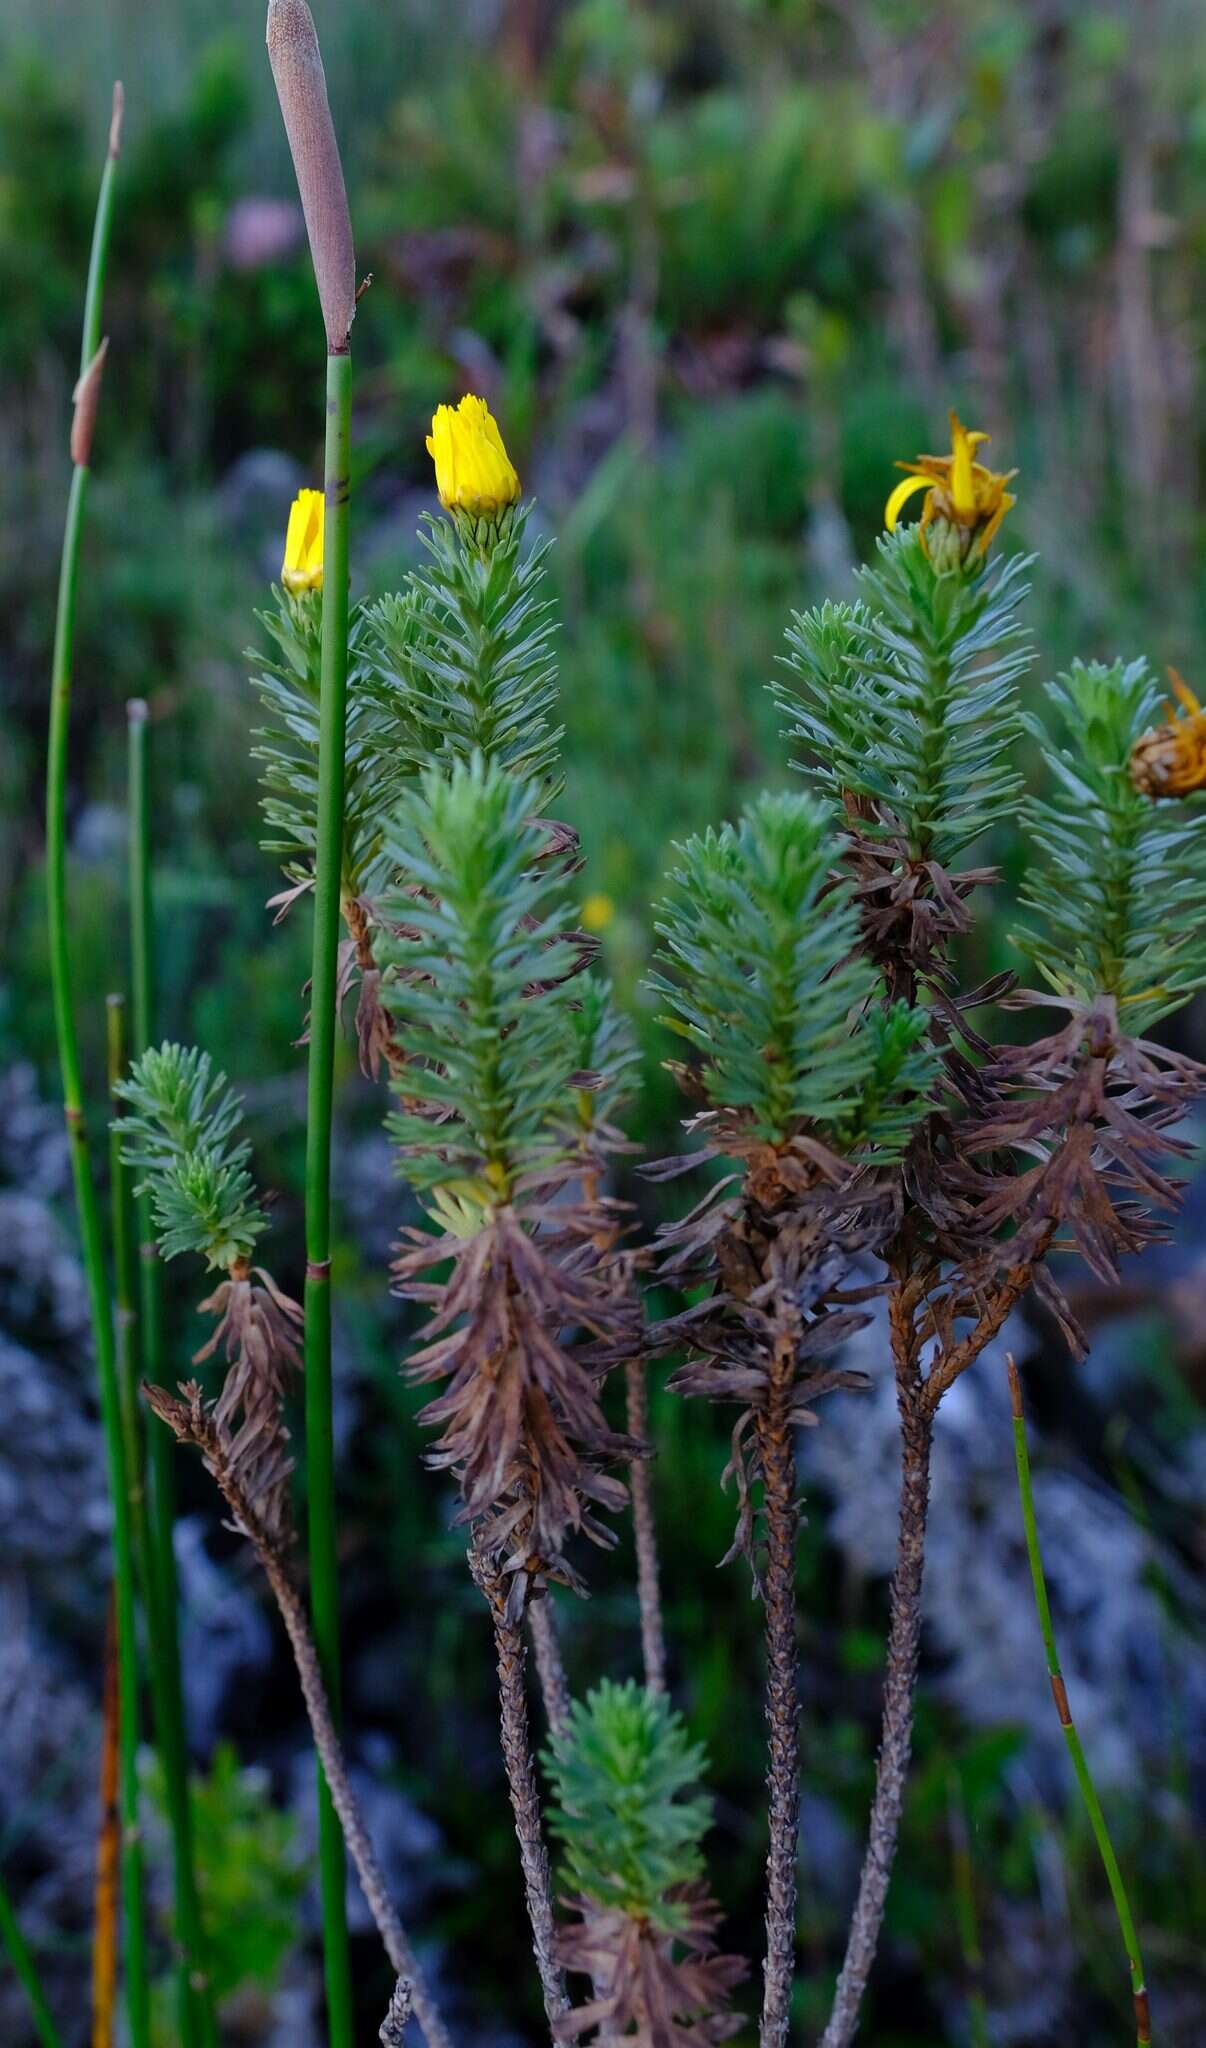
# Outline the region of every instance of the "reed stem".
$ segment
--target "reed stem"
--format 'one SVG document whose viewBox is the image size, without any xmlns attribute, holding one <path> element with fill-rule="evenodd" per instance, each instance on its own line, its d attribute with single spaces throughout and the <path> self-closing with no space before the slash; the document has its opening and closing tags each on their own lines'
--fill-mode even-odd
<svg viewBox="0 0 1206 2048">
<path fill-rule="evenodd" d="M 175 1504 L 175 1444 L 170 1432 L 153 1413 L 146 1421 L 147 1499 L 143 1518 L 152 1704 L 172 1849 L 177 2009 L 182 2048 L 217 2048 L 216 2024 L 208 1984 L 204 1931 L 195 1869 L 191 1798 L 179 1641 L 179 1594 L 174 1542 Z M 151 811 L 147 706 L 139 699 L 128 703 L 128 787 L 133 1053 L 145 1053 L 154 1037 L 156 996 L 150 819 Z M 139 1349 L 142 1374 L 154 1383 L 162 1376 L 162 1272 L 149 1210 L 149 1196 L 138 1196 L 136 1208 L 139 1249 Z"/>
<path fill-rule="evenodd" d="M 341 903 L 348 619 L 351 360 L 347 351 L 328 355 L 319 770 L 305 1168 L 306 1257 L 304 1343 L 308 1539 L 312 1622 L 323 1681 L 336 1727 L 340 1716 L 339 1634 L 331 1354 L 331 1167 L 332 1111 Z M 352 1993 L 346 1917 L 346 1863 L 343 1836 L 322 1770 L 318 1779 L 320 1876 L 330 2048 L 352 2048 Z"/>
<path fill-rule="evenodd" d="M 38 2040 L 43 2048 L 63 2048 L 61 2037 L 51 2015 L 36 1965 L 18 1921 L 2 1879 L 0 1879 L 0 1941 L 7 1953 L 15 1975 L 25 1991 L 30 2005 Z"/>
<path fill-rule="evenodd" d="M 117 1729 L 120 1890 L 125 1936 L 125 1985 L 132 2044 L 147 2043 L 150 2038 L 149 1983 L 144 1903 L 144 1868 L 140 1830 L 138 1762 L 140 1722 L 139 1668 L 135 1587 L 137 1528 L 128 1388 L 134 1319 L 133 1248 L 129 1226 L 128 1183 L 115 1129 L 110 1129 L 111 1203 L 117 1331 L 113 1390 L 107 1398 L 102 1388 L 102 1412 L 107 1435 L 113 1406 L 112 1426 L 118 1439 L 124 1532 L 119 1541 L 115 1511 L 114 1557 L 115 1561 L 112 1622 L 115 1631 L 117 1685 L 115 1702 L 110 1702 L 109 1644 L 106 1640 L 106 1732 L 112 1711 Z M 121 996 L 111 995 L 107 1003 L 107 1059 L 110 1088 L 125 1070 L 124 1007 Z M 119 1480 L 111 1461 L 114 1485 Z"/>
<path fill-rule="evenodd" d="M 101 1212 L 89 1153 L 74 999 L 66 875 L 66 799 L 72 675 L 81 542 L 89 478 L 89 461 L 101 356 L 100 321 L 120 138 L 121 90 L 118 86 L 94 221 L 83 322 L 79 389 L 90 393 L 82 409 L 78 401 L 72 433 L 73 470 L 63 534 L 53 650 L 46 783 L 46 869 L 48 934 L 54 1015 L 67 1134 L 95 1350 L 113 1523 L 114 1578 L 117 1600 L 122 1713 L 127 1732 L 122 1774 L 122 1810 L 126 1835 L 125 1870 L 126 1986 L 133 2048 L 149 2041 L 149 2007 L 137 1810 L 138 1668 L 130 1519 L 112 1311 L 105 1265 Z"/>
<path fill-rule="evenodd" d="M 1138 2048 L 1149 2048 L 1151 2037 L 1149 2002 L 1141 1953 L 1128 1895 L 1090 1769 L 1071 1712 L 1059 1659 L 1044 1572 L 1034 1505 L 1021 1382 L 1013 1357 L 1007 1360 L 1011 1400 L 1015 1457 L 1026 1544 L 1035 1599 L 1053 1697 L 1078 1784 L 1106 1874 L 1128 1960 Z"/>
<path fill-rule="evenodd" d="M 121 1795 L 121 1735 L 120 1694 L 115 1600 L 111 1592 L 106 1621 L 99 1785 L 99 1812 L 93 1916 L 91 2048 L 113 2048 L 120 1974 L 121 1933 L 120 1920 L 122 1836 Z"/>
</svg>

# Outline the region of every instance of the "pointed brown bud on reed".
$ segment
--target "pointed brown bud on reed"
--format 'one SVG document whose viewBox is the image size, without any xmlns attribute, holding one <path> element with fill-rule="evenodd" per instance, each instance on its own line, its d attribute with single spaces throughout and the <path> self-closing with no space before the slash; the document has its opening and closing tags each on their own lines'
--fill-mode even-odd
<svg viewBox="0 0 1206 2048">
<path fill-rule="evenodd" d="M 121 82 L 116 80 L 113 90 L 111 120 L 108 141 L 108 156 L 114 160 L 120 155 L 122 132 L 124 117 L 124 90 Z"/>
<path fill-rule="evenodd" d="M 73 394 L 74 408 L 70 440 L 70 454 L 72 463 L 79 468 L 87 467 L 91 458 L 92 444 L 108 341 L 105 337 L 76 384 Z"/>
<path fill-rule="evenodd" d="M 313 18 L 306 0 L 268 0 L 267 47 L 291 151 L 308 234 L 329 350 L 333 355 L 346 352 L 356 304 L 355 256 L 342 167 L 329 106 L 325 75 Z"/>
</svg>

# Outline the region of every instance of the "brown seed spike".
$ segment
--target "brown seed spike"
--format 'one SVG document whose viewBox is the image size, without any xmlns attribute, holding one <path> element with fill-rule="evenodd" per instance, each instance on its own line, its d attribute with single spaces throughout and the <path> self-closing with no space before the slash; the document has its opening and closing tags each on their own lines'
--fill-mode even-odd
<svg viewBox="0 0 1206 2048">
<path fill-rule="evenodd" d="M 325 76 L 313 18 L 306 0 L 269 0 L 267 19 L 267 48 L 291 151 L 308 234 L 329 351 L 334 354 L 346 353 L 356 302 L 355 256 L 342 167 L 329 106 Z"/>
<path fill-rule="evenodd" d="M 116 81 L 113 90 L 111 119 L 108 142 L 108 157 L 115 159 L 120 155 L 122 132 L 124 117 L 124 91 L 121 81 Z"/>
<path fill-rule="evenodd" d="M 70 440 L 70 455 L 72 463 L 80 469 L 89 466 L 103 372 L 108 346 L 107 336 L 101 343 L 76 385 L 73 395 L 74 408 Z"/>
</svg>

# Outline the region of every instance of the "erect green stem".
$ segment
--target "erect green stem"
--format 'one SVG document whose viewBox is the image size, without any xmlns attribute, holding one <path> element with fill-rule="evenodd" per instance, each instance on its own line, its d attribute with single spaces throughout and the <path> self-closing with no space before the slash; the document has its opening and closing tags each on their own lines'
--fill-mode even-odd
<svg viewBox="0 0 1206 2048">
<path fill-rule="evenodd" d="M 107 997 L 107 1072 L 110 1094 L 109 1159 L 111 1225 L 116 1313 L 116 1348 L 131 1529 L 139 1575 L 139 1595 L 144 1607 L 149 1609 L 142 1440 L 138 1401 L 140 1362 L 137 1297 L 137 1247 L 131 1175 L 123 1160 L 121 1119 L 125 1108 L 115 1089 L 125 1076 L 128 1059 L 125 1001 L 119 992 Z"/>
<path fill-rule="evenodd" d="M 337 1726 L 340 1709 L 339 1639 L 331 1363 L 331 1141 L 343 826 L 348 614 L 351 360 L 347 352 L 328 356 L 319 769 L 308 1079 L 305 1190 L 306 1259 L 304 1344 L 308 1537 L 313 1629 L 325 1689 Z M 345 1850 L 339 1821 L 321 1770 L 318 1779 L 320 1873 L 330 2048 L 352 2048 L 352 2000 L 345 1903 Z"/>
<path fill-rule="evenodd" d="M 71 951 L 66 888 L 66 779 L 80 546 L 89 472 L 82 460 L 74 465 L 63 535 L 52 666 L 46 790 L 47 919 L 53 1002 L 65 1115 L 95 1350 L 113 1520 L 113 1554 L 118 1620 L 122 1718 L 129 1747 L 123 1750 L 122 1806 L 126 1837 L 124 1876 L 127 1992 L 132 2043 L 138 2048 L 150 2040 L 140 1856 L 137 1841 L 137 1751 L 138 1673 L 131 1531 L 112 1313 L 105 1267 L 100 1206 L 89 1157 L 71 976 Z M 81 375 L 97 354 L 101 298 L 111 222 L 118 139 L 116 101 L 115 120 L 97 202 L 83 324 Z"/>
<path fill-rule="evenodd" d="M 111 1393 L 102 1388 L 102 1410 L 107 1438 L 111 1428 L 118 1438 L 123 1530 L 119 1539 L 115 1509 L 115 1614 L 117 1629 L 119 1804 L 121 1827 L 121 1894 L 125 1933 L 125 1983 L 132 2043 L 150 2042 L 150 2015 L 144 1901 L 144 1869 L 140 1826 L 138 1765 L 140 1716 L 137 1622 L 135 1607 L 135 1566 L 138 1489 L 128 1390 L 134 1333 L 133 1247 L 129 1229 L 128 1185 L 115 1131 L 110 1142 L 112 1223 L 117 1321 L 117 1356 Z M 107 1049 L 110 1086 L 121 1077 L 125 1066 L 124 1022 L 122 998 L 110 995 L 107 1008 Z M 117 1484 L 117 1468 L 110 1454 L 110 1469 Z"/>
<path fill-rule="evenodd" d="M 1041 1555 L 1033 1497 L 1020 1376 L 1012 1357 L 1007 1360 L 1011 1398 L 1015 1457 L 1029 1564 L 1053 1697 L 1079 1787 L 1106 1874 L 1128 1958 L 1138 2048 L 1147 2048 L 1151 2040 L 1149 2005 L 1141 1953 L 1127 1892 L 1092 1776 L 1071 1713 L 1059 1660 Z"/>
<path fill-rule="evenodd" d="M 50 2013 L 35 1962 L 21 1929 L 2 1879 L 0 1879 L 0 1941 L 7 1952 L 15 1975 L 27 1994 L 38 2038 L 43 2048 L 62 2048 L 62 2040 Z"/>
<path fill-rule="evenodd" d="M 217 2048 L 216 2026 L 208 1988 L 205 1943 L 195 1866 L 178 1626 L 178 1587 L 174 1543 L 174 1438 L 158 1417 L 148 1414 L 146 1439 L 148 1491 L 144 1528 L 152 1704 L 172 1849 L 177 2009 L 182 2048 Z M 133 1049 L 136 1056 L 146 1051 L 153 1038 L 155 999 L 147 708 L 140 699 L 128 704 L 128 782 Z M 162 1329 L 162 1275 L 151 1220 L 147 1194 L 136 1200 L 139 1247 L 139 1343 L 142 1373 L 155 1384 L 161 1379 Z"/>
</svg>

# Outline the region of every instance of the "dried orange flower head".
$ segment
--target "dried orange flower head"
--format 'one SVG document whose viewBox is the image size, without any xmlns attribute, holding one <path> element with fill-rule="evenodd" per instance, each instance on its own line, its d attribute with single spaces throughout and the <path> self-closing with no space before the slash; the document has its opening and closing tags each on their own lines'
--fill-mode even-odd
<svg viewBox="0 0 1206 2048">
<path fill-rule="evenodd" d="M 304 488 L 295 498 L 290 511 L 281 576 L 285 589 L 295 596 L 307 591 L 321 591 L 323 579 L 324 520 L 325 506 L 323 492 Z"/>
<path fill-rule="evenodd" d="M 1198 700 L 1175 669 L 1169 667 L 1168 674 L 1172 689 L 1182 708 L 1180 714 L 1170 699 L 1166 701 L 1167 723 L 1140 736 L 1131 753 L 1128 767 L 1134 788 L 1154 801 L 1164 797 L 1183 797 L 1206 787 L 1206 716 Z"/>
<path fill-rule="evenodd" d="M 887 531 L 895 531 L 903 507 L 917 491 L 927 492 L 920 522 L 920 538 L 927 554 L 941 571 L 982 561 L 1003 519 L 1017 499 L 1005 488 L 1017 472 L 996 473 L 976 459 L 976 450 L 990 438 L 984 431 L 965 429 L 954 410 L 950 414 L 952 448 L 949 456 L 922 455 L 914 462 L 895 465 L 907 473 L 890 495 L 884 512 Z"/>
</svg>

